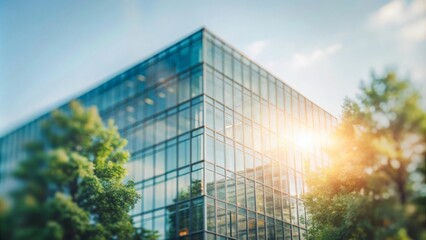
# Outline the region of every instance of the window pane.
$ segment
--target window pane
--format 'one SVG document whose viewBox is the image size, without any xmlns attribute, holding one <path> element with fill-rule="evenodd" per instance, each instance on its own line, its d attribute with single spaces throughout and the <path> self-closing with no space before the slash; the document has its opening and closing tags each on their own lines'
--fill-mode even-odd
<svg viewBox="0 0 426 240">
<path fill-rule="evenodd" d="M 148 211 L 153 209 L 153 195 L 154 197 L 153 190 L 153 186 L 148 186 L 150 187 L 145 187 L 143 190 L 142 198 L 143 200 L 143 204 L 142 204 L 144 211 Z"/>
<path fill-rule="evenodd" d="M 192 45 L 190 49 L 190 66 L 194 66 L 196 64 L 200 63 L 202 58 L 202 52 L 201 41 L 199 41 Z"/>
<path fill-rule="evenodd" d="M 190 198 L 190 174 L 188 173 L 189 174 L 182 175 L 178 177 L 178 200 L 180 201 L 185 200 Z"/>
<path fill-rule="evenodd" d="M 215 100 L 219 101 L 219 102 L 223 103 L 223 94 L 224 89 L 223 84 L 223 78 L 221 74 L 215 73 L 214 78 L 214 96 Z"/>
<path fill-rule="evenodd" d="M 180 49 L 179 53 L 178 70 L 179 72 L 189 67 L 190 65 L 189 47 L 185 47 Z"/>
<path fill-rule="evenodd" d="M 241 85 L 242 85 L 242 69 L 241 62 L 238 60 L 234 58 L 234 80 Z"/>
<path fill-rule="evenodd" d="M 191 97 L 194 97 L 200 95 L 202 92 L 203 87 L 203 83 L 202 72 L 201 71 L 197 71 L 191 75 Z"/>
<path fill-rule="evenodd" d="M 188 203 L 183 203 L 179 204 L 178 221 L 178 235 L 181 236 L 185 236 L 189 234 L 190 215 L 189 203 L 187 202 Z"/>
<path fill-rule="evenodd" d="M 256 210 L 261 213 L 264 213 L 264 196 L 263 187 L 257 187 L 256 192 Z"/>
<path fill-rule="evenodd" d="M 203 142 L 203 135 L 200 135 L 193 138 L 192 137 L 191 154 L 191 162 L 194 163 L 203 160 L 203 155 L 202 155 L 204 151 L 203 150 L 204 143 Z"/>
<path fill-rule="evenodd" d="M 224 95 L 225 105 L 232 109 L 233 107 L 233 89 L 232 82 L 226 79 L 224 87 L 225 87 L 224 91 L 225 97 Z"/>
<path fill-rule="evenodd" d="M 215 127 L 214 129 L 218 132 L 223 134 L 224 126 L 224 115 L 223 111 L 217 108 L 215 108 Z"/>
<path fill-rule="evenodd" d="M 191 224 L 191 232 L 194 232 L 202 230 L 204 226 L 204 222 L 203 205 L 203 200 L 201 199 L 197 199 L 192 201 L 192 205 Z"/>
<path fill-rule="evenodd" d="M 211 41 L 207 40 L 205 42 L 205 49 L 206 63 L 212 66 L 213 66 L 213 46 Z"/>
<path fill-rule="evenodd" d="M 226 212 L 224 208 L 217 207 L 217 233 L 219 234 L 226 235 Z"/>
<path fill-rule="evenodd" d="M 214 143 L 214 139 L 211 137 L 207 135 L 206 138 L 206 145 L 205 149 L 206 153 L 206 161 L 213 162 L 215 161 L 215 155 L 214 157 L 215 152 Z"/>
<path fill-rule="evenodd" d="M 227 222 L 228 228 L 227 232 L 228 236 L 233 237 L 235 238 L 237 235 L 237 214 L 235 212 L 229 211 L 228 210 L 227 217 L 228 221 Z"/>
<path fill-rule="evenodd" d="M 155 185 L 155 198 L 154 202 L 155 204 L 155 208 L 160 208 L 165 206 L 165 182 L 162 182 Z"/>
<path fill-rule="evenodd" d="M 215 44 L 213 45 L 214 51 L 214 67 L 221 72 L 223 71 L 223 52 L 219 46 Z"/>
<path fill-rule="evenodd" d="M 186 132 L 190 130 L 190 108 L 188 108 L 179 112 L 179 125 L 178 134 L 181 134 Z"/>
<path fill-rule="evenodd" d="M 247 185 L 246 194 L 247 192 L 247 208 L 253 211 L 255 211 L 255 193 L 254 186 L 251 186 Z"/>
<path fill-rule="evenodd" d="M 144 157 L 144 166 L 143 164 L 144 175 L 145 179 L 148 179 L 154 176 L 154 161 L 152 153 L 148 154 Z"/>
<path fill-rule="evenodd" d="M 185 141 L 179 143 L 178 146 L 178 157 L 179 155 L 178 163 L 178 167 L 181 167 L 186 166 L 190 164 L 190 142 L 189 140 L 185 140 Z"/>
<path fill-rule="evenodd" d="M 166 167 L 167 171 L 173 170 L 176 169 L 177 163 L 177 150 L 176 145 L 171 145 L 173 146 L 168 146 L 167 151 L 167 162 Z"/>
<path fill-rule="evenodd" d="M 215 207 L 212 205 L 207 205 L 207 230 L 210 231 L 215 232 L 216 230 L 216 222 Z"/>
<path fill-rule="evenodd" d="M 165 153 L 164 149 L 160 149 L 162 150 L 158 150 L 155 155 L 155 175 L 160 175 L 165 173 L 165 164 L 166 166 L 165 157 Z"/>
<path fill-rule="evenodd" d="M 233 138 L 233 130 L 234 128 L 233 123 L 233 119 L 232 115 L 228 114 L 225 114 L 225 135 L 230 138 Z"/>
<path fill-rule="evenodd" d="M 214 97 L 214 86 L 213 73 L 211 69 L 207 68 L 206 73 L 206 78 L 205 76 L 206 82 L 206 86 L 205 90 L 207 95 L 211 97 Z"/>
<path fill-rule="evenodd" d="M 230 171 L 235 171 L 235 165 L 234 152 L 234 148 L 232 146 L 226 145 L 226 168 Z"/>
<path fill-rule="evenodd" d="M 236 165 L 236 172 L 243 175 L 244 174 L 245 166 L 244 161 L 244 157 L 242 151 L 237 149 L 235 153 Z"/>
<path fill-rule="evenodd" d="M 256 219 L 252 218 L 249 218 L 248 226 L 249 234 L 249 239 L 257 239 L 256 236 Z"/>
<path fill-rule="evenodd" d="M 201 169 L 191 173 L 192 174 L 191 187 L 191 197 L 196 197 L 201 195 L 202 193 L 202 187 L 203 185 L 202 180 L 203 170 Z"/>
<path fill-rule="evenodd" d="M 225 75 L 231 78 L 232 76 L 232 59 L 231 55 L 227 52 L 225 52 L 224 57 L 224 71 Z"/>
<path fill-rule="evenodd" d="M 211 105 L 207 103 L 206 104 L 206 126 L 209 128 L 214 129 L 214 107 Z"/>
<path fill-rule="evenodd" d="M 167 123 L 166 121 L 167 127 L 167 132 L 166 130 L 167 135 L 167 139 L 169 139 L 175 137 L 177 132 L 177 116 L 176 114 L 172 114 L 167 117 Z"/>
<path fill-rule="evenodd" d="M 246 216 L 242 215 L 243 214 L 238 214 L 238 226 L 239 238 L 237 239 L 247 239 L 247 229 Z"/>
<path fill-rule="evenodd" d="M 235 86 L 234 89 L 234 110 L 240 114 L 242 114 L 242 91 L 241 87 Z"/>
<path fill-rule="evenodd" d="M 213 197 L 215 196 L 215 188 L 214 173 L 208 170 L 206 170 L 206 188 L 206 194 Z"/>
<path fill-rule="evenodd" d="M 246 201 L 245 184 L 243 178 L 239 179 L 237 179 L 237 206 L 242 207 L 246 207 Z"/>
<path fill-rule="evenodd" d="M 174 204 L 177 199 L 177 183 L 176 178 L 171 178 L 173 179 L 168 179 L 166 183 L 166 203 L 167 205 Z"/>
<path fill-rule="evenodd" d="M 225 200 L 226 198 L 226 187 L 225 178 L 224 176 L 220 174 L 216 174 L 216 179 L 217 197 L 218 199 Z"/>
<path fill-rule="evenodd" d="M 226 196 L 226 200 L 227 202 L 232 204 L 236 204 L 236 187 L 235 180 L 231 178 L 227 178 L 226 184 L 227 182 L 226 191 L 227 191 Z"/>
<path fill-rule="evenodd" d="M 224 143 L 218 140 L 216 140 L 215 143 L 215 156 L 216 164 L 221 167 L 225 168 L 225 149 Z"/>
<path fill-rule="evenodd" d="M 202 126 L 203 124 L 203 105 L 204 104 L 200 103 L 193 106 L 191 108 L 191 128 L 194 129 Z"/>
</svg>

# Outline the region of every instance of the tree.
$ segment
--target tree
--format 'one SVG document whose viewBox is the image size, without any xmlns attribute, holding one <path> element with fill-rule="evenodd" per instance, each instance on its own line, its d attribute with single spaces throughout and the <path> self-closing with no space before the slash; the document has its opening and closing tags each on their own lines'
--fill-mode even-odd
<svg viewBox="0 0 426 240">
<path fill-rule="evenodd" d="M 134 205 L 139 197 L 134 188 L 134 182 L 123 183 L 126 172 L 123 165 L 129 160 L 129 153 L 125 150 L 126 140 L 121 138 L 116 128 L 111 121 L 105 127 L 95 108 L 84 109 L 78 102 L 71 102 L 69 114 L 58 110 L 53 112 L 50 119 L 43 124 L 43 140 L 27 146 L 28 158 L 21 163 L 15 174 L 17 179 L 22 183 L 22 187 L 12 195 L 13 205 L 9 213 L 11 219 L 12 239 L 130 239 L 136 235 L 128 212 Z"/>
<path fill-rule="evenodd" d="M 310 218 L 308 237 L 314 239 L 426 239 L 425 194 L 426 122 L 426 114 L 420 103 L 420 95 L 407 80 L 401 80 L 392 72 L 383 77 L 374 77 L 369 84 L 361 84 L 361 93 L 356 100 L 346 99 L 344 104 L 341 122 L 333 134 L 327 152 L 331 160 L 331 166 L 309 174 L 307 181 L 309 191 L 304 197 Z"/>
</svg>

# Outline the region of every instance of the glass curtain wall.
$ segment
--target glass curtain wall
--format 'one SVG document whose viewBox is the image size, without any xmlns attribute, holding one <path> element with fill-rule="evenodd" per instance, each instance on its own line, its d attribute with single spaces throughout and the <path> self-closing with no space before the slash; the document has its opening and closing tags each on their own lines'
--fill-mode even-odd
<svg viewBox="0 0 426 240">
<path fill-rule="evenodd" d="M 313 168 L 326 164 L 327 160 L 321 150 L 322 144 L 326 139 L 327 133 L 335 122 L 334 118 L 293 89 L 261 68 L 208 32 L 205 32 L 203 45 L 204 49 L 205 119 L 205 174 L 207 239 L 304 239 L 306 228 L 306 213 L 301 196 L 305 190 L 304 175 L 308 161 Z"/>
</svg>

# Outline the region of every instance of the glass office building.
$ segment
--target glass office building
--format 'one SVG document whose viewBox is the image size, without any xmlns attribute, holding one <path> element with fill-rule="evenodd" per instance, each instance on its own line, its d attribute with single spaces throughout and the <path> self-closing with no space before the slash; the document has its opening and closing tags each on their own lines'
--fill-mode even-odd
<svg viewBox="0 0 426 240">
<path fill-rule="evenodd" d="M 129 140 L 128 148 L 132 156 L 131 160 L 127 165 L 129 179 L 133 179 L 142 198 L 131 212 L 136 228 L 157 231 L 162 239 L 304 239 L 307 225 L 304 204 L 300 197 L 307 190 L 303 179 L 308 167 L 314 168 L 328 163 L 321 149 L 327 138 L 327 134 L 337 122 L 335 118 L 204 28 L 195 33 L 111 79 L 77 98 L 85 106 L 96 105 L 103 119 L 114 119 L 123 137 Z M 40 138 L 39 123 L 49 117 L 48 113 L 0 138 L 0 193 L 4 194 L 17 186 L 10 174 L 25 155 L 20 144 L 27 140 Z M 66 103 L 60 109 L 67 110 Z"/>
</svg>

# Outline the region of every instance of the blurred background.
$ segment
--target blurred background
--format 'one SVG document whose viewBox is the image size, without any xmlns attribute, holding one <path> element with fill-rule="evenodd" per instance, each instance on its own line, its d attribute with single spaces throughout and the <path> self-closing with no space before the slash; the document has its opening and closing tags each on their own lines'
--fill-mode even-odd
<svg viewBox="0 0 426 240">
<path fill-rule="evenodd" d="M 25 122 L 67 101 L 154 53 L 204 25 L 275 75 L 337 117 L 340 113 L 341 105 L 345 96 L 354 96 L 361 80 L 369 79 L 371 71 L 395 70 L 402 78 L 410 78 L 422 93 L 426 93 L 426 0 L 360 1 L 351 2 L 333 1 L 270 1 L 266 3 L 259 1 L 214 1 L 210 2 L 190 1 L 142 1 L 130 0 L 125 2 L 117 1 L 28 1 L 0 1 L 0 136 Z"/>
</svg>

